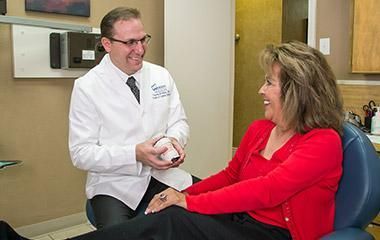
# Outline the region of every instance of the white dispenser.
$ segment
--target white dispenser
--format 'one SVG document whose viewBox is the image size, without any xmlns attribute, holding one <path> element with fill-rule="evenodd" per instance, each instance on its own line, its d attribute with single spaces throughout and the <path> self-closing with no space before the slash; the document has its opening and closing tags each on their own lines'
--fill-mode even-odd
<svg viewBox="0 0 380 240">
<path fill-rule="evenodd" d="M 375 107 L 377 110 L 375 114 L 372 118 L 371 123 L 371 134 L 378 135 L 380 135 L 380 107 Z"/>
</svg>

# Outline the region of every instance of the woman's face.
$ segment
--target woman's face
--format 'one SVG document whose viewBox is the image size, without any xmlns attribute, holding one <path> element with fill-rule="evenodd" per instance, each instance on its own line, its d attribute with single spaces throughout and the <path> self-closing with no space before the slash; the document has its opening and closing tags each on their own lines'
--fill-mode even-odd
<svg viewBox="0 0 380 240">
<path fill-rule="evenodd" d="M 282 109 L 281 92 L 280 69 L 281 71 L 280 65 L 276 63 L 272 65 L 272 69 L 271 73 L 267 73 L 265 76 L 265 81 L 261 88 L 260 87 L 259 94 L 263 97 L 264 103 L 264 114 L 266 119 L 270 120 L 276 124 L 282 123 Z"/>
</svg>

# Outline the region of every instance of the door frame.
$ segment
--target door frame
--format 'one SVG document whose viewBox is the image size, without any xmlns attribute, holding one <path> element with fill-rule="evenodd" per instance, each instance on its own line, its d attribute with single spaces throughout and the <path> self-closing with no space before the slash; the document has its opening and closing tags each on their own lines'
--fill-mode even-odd
<svg viewBox="0 0 380 240">
<path fill-rule="evenodd" d="M 308 3 L 308 35 L 307 44 L 310 46 L 315 48 L 316 46 L 316 20 L 317 4 L 317 0 L 309 0 Z"/>
</svg>

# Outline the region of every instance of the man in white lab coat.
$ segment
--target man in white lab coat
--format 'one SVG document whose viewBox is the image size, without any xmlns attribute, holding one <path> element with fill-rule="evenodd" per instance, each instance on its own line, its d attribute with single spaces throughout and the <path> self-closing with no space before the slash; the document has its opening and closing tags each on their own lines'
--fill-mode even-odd
<svg viewBox="0 0 380 240">
<path fill-rule="evenodd" d="M 75 82 L 71 99 L 69 118 L 69 148 L 73 164 L 77 167 L 88 172 L 86 187 L 86 194 L 94 210 L 97 228 L 109 226 L 134 217 L 139 212 L 144 210 L 144 204 L 148 203 L 155 194 L 170 186 L 178 190 L 182 190 L 191 185 L 192 181 L 191 175 L 177 168 L 184 160 L 185 154 L 183 149 L 189 136 L 189 128 L 184 110 L 182 105 L 174 82 L 168 71 L 162 67 L 142 60 L 151 37 L 144 30 L 139 11 L 135 9 L 121 7 L 110 11 L 103 19 L 101 23 L 101 42 L 107 53 L 99 64 L 82 77 L 78 78 Z M 165 152 L 166 148 L 153 148 L 158 135 L 164 135 L 170 138 L 180 156 L 178 160 L 174 162 L 160 159 L 160 154 Z"/>
</svg>

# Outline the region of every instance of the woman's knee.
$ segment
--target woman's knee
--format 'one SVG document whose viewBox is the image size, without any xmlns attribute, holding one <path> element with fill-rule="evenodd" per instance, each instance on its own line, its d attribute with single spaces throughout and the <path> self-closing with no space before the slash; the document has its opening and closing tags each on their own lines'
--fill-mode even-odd
<svg viewBox="0 0 380 240">
<path fill-rule="evenodd" d="M 169 225 L 180 223 L 182 218 L 189 212 L 180 207 L 176 206 L 171 206 L 157 213 L 150 214 L 146 216 L 140 216 L 136 217 L 139 219 L 143 218 L 146 219 L 141 221 L 147 221 L 152 222 L 149 224 L 156 224 L 160 225 L 171 224 Z"/>
<path fill-rule="evenodd" d="M 160 212 L 161 216 L 164 216 L 168 218 L 173 218 L 177 219 L 189 213 L 188 211 L 180 207 L 176 206 L 172 206 L 165 209 Z"/>
</svg>

